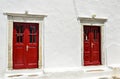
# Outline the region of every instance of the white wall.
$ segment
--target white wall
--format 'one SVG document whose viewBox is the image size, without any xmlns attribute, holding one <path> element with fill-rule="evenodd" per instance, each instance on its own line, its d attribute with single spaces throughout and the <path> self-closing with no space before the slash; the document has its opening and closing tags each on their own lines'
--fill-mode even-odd
<svg viewBox="0 0 120 79">
<path fill-rule="evenodd" d="M 45 64 L 45 68 L 49 68 L 66 67 L 80 67 L 81 63 L 81 27 L 79 21 L 77 21 L 77 17 L 75 16 L 79 16 L 83 17 L 86 16 L 91 17 L 92 14 L 96 14 L 98 18 L 99 17 L 106 17 L 108 20 L 105 26 L 105 45 L 107 54 L 108 64 L 119 64 L 120 62 L 120 61 L 116 61 L 116 60 L 120 60 L 120 48 L 119 50 L 120 45 L 113 47 L 112 43 L 119 44 L 120 44 L 120 36 L 119 31 L 120 31 L 119 27 L 120 23 L 119 21 L 120 19 L 119 15 L 120 13 L 120 9 L 119 11 L 120 5 L 119 7 L 120 1 L 118 0 L 91 0 L 93 1 L 87 0 L 61 0 L 14 0 L 0 0 L 0 8 L 1 6 L 0 15 L 0 39 L 1 43 L 0 50 L 0 62 L 3 62 L 0 64 L 0 68 L 4 71 L 6 66 L 7 68 L 7 57 L 8 35 L 9 35 L 7 30 L 8 28 L 6 15 L 3 15 L 4 12 L 10 12 L 14 13 L 14 12 L 18 13 L 23 13 L 26 11 L 30 12 L 28 13 L 42 14 L 46 14 L 48 15 L 46 19 L 45 18 L 44 35 L 44 44 Z M 117 55 L 117 59 L 115 60 L 112 60 L 116 57 Z M 115 51 L 117 52 L 115 53 L 114 51 Z M 73 3 L 76 2 L 75 4 Z M 76 9 L 77 11 L 74 10 Z"/>
</svg>

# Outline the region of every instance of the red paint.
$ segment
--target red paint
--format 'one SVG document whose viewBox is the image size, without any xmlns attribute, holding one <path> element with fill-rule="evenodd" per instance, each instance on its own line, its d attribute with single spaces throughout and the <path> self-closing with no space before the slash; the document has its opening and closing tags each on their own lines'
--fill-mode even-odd
<svg viewBox="0 0 120 79">
<path fill-rule="evenodd" d="M 98 26 L 84 26 L 84 64 L 85 66 L 92 65 L 100 65 L 101 63 L 101 40 L 100 27 Z"/>
<path fill-rule="evenodd" d="M 37 23 L 26 23 L 14 22 L 13 27 L 13 69 L 19 69 L 34 68 L 38 68 L 38 54 L 39 50 L 38 52 L 39 37 L 39 24 Z"/>
</svg>

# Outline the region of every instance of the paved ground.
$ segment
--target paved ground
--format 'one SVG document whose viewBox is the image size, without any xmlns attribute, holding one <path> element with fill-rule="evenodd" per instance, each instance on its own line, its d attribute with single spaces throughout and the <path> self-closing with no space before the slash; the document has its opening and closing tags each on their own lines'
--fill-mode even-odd
<svg viewBox="0 0 120 79">
<path fill-rule="evenodd" d="M 15 74 L 3 77 L 5 78 L 3 79 L 113 79 L 111 78 L 105 77 L 101 77 L 97 78 L 99 77 L 84 78 L 82 77 L 82 73 L 80 72 L 67 72 L 63 73 L 47 73 L 42 75 L 38 74 Z"/>
</svg>

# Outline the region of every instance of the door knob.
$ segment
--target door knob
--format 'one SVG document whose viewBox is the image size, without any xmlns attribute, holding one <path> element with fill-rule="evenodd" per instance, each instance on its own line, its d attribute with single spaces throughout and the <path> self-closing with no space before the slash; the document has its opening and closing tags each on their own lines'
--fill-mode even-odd
<svg viewBox="0 0 120 79">
<path fill-rule="evenodd" d="M 93 48 L 94 44 L 95 43 L 91 43 L 91 48 Z"/>
<path fill-rule="evenodd" d="M 27 44 L 26 47 L 26 51 L 28 51 L 29 46 Z"/>
</svg>

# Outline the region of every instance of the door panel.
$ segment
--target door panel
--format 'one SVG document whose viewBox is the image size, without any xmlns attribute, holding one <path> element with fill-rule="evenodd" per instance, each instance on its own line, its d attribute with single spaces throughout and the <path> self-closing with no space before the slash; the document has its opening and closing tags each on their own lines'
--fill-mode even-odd
<svg viewBox="0 0 120 79">
<path fill-rule="evenodd" d="M 101 45 L 100 42 L 100 27 L 92 27 L 91 30 L 91 41 L 92 49 L 91 47 L 92 57 L 92 61 L 95 61 L 92 63 L 97 65 L 98 63 L 98 66 L 101 62 L 100 58 L 101 60 L 100 49 L 101 48 L 100 45 Z"/>
<path fill-rule="evenodd" d="M 38 24 L 29 24 L 28 27 L 28 36 L 26 36 L 30 39 L 27 40 L 28 49 L 29 49 L 27 52 L 27 61 L 28 59 L 27 64 L 29 68 L 33 67 L 31 68 L 37 68 L 38 66 L 38 38 L 39 40 L 38 35 L 39 37 L 38 33 L 39 35 L 38 31 L 39 32 L 38 28 Z"/>
<path fill-rule="evenodd" d="M 24 52 L 24 51 L 23 47 L 16 47 L 16 50 L 13 52 L 20 51 L 18 52 L 13 54 L 14 57 L 13 62 L 14 60 L 13 65 L 14 63 L 13 68 L 17 68 L 16 69 L 20 67 L 23 68 L 25 67 Z"/>
<path fill-rule="evenodd" d="M 100 65 L 101 63 L 101 44 L 100 37 L 101 39 L 100 35 L 101 37 L 100 32 L 100 27 L 98 26 L 84 26 L 84 63 L 85 67 L 87 65 Z"/>
<path fill-rule="evenodd" d="M 84 58 L 84 63 L 90 63 L 91 57 L 91 50 L 90 45 L 91 47 L 90 43 L 91 39 L 90 41 L 90 27 L 84 27 L 84 51 L 85 49 L 84 54 L 85 57 Z"/>
<path fill-rule="evenodd" d="M 39 32 L 38 26 L 40 26 L 36 23 L 24 23 L 14 22 L 13 35 L 13 69 L 18 69 L 33 68 L 38 68 L 38 52 L 39 52 L 38 50 L 38 46 Z"/>
<path fill-rule="evenodd" d="M 24 27 L 24 25 L 22 24 L 18 24 L 14 23 L 13 36 L 13 68 L 18 69 L 20 66 L 20 68 L 24 68 L 25 66 L 25 58 L 24 60 L 25 56 L 24 53 L 26 52 L 24 50 L 25 46 L 24 33 L 25 32 Z"/>
</svg>

